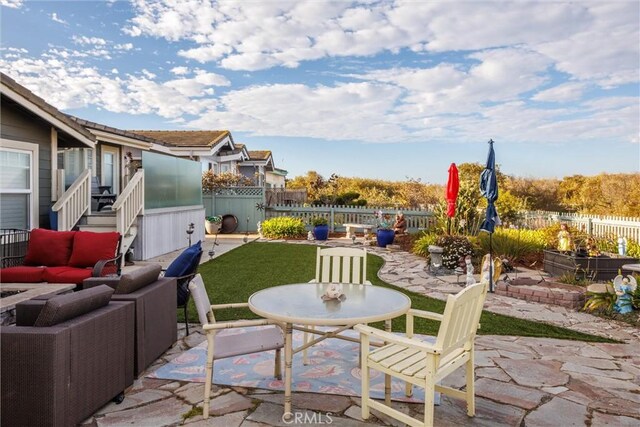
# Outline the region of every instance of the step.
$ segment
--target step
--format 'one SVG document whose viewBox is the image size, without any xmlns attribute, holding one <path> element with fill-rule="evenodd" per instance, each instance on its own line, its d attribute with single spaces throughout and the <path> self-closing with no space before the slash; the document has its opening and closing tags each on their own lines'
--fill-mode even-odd
<svg viewBox="0 0 640 427">
<path fill-rule="evenodd" d="M 80 231 L 103 232 L 105 232 L 116 231 L 116 227 L 115 224 L 111 225 L 105 224 L 101 225 L 99 224 L 85 224 L 87 225 L 79 224 L 78 227 Z"/>
<path fill-rule="evenodd" d="M 86 225 L 92 226 L 95 225 L 99 226 L 104 225 L 114 226 L 115 228 L 116 222 L 116 215 L 93 215 L 93 214 L 85 217 L 86 221 Z"/>
</svg>

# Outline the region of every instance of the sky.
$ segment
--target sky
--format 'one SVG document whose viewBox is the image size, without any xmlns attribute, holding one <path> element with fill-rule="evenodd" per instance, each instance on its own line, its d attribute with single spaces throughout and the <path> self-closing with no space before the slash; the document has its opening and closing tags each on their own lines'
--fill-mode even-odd
<svg viewBox="0 0 640 427">
<path fill-rule="evenodd" d="M 327 177 L 332 174 L 394 180 L 417 179 L 431 183 L 445 183 L 450 163 L 486 162 L 489 138 L 495 140 L 496 161 L 504 173 L 524 177 L 561 177 L 575 174 L 640 173 L 640 2 L 636 0 L 578 1 L 442 1 L 207 1 L 203 0 L 67 1 L 0 0 L 0 69 L 62 111 L 121 129 L 230 130 L 235 142 L 246 144 L 249 150 L 272 150 L 276 167 L 287 169 L 290 178 L 314 170 Z"/>
</svg>

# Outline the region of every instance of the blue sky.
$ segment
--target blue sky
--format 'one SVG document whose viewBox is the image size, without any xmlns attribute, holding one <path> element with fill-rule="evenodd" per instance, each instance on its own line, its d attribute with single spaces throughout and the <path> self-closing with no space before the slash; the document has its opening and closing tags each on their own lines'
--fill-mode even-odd
<svg viewBox="0 0 640 427">
<path fill-rule="evenodd" d="M 288 170 L 290 178 L 314 169 L 322 174 L 402 180 L 409 177 L 435 183 L 445 183 L 450 162 L 485 162 L 488 138 L 495 139 L 496 158 L 504 173 L 532 177 L 560 177 L 568 175 L 640 171 L 640 1 L 502 2 L 307 1 L 219 2 L 199 0 L 169 1 L 36 1 L 0 0 L 1 48 L 0 69 L 60 109 L 83 118 L 124 129 L 229 129 L 235 140 L 254 150 L 271 149 L 277 166 Z"/>
</svg>

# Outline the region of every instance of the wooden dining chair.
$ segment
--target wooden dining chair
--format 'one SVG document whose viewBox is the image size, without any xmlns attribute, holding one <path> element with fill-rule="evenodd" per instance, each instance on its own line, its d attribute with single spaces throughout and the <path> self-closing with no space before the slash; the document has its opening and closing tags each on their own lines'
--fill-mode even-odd
<svg viewBox="0 0 640 427">
<path fill-rule="evenodd" d="M 372 283 L 367 280 L 367 253 L 366 249 L 351 248 L 323 248 L 317 247 L 315 278 L 309 283 L 331 283 L 352 284 L 371 285 Z M 304 332 L 303 339 L 305 345 L 312 339 L 312 335 L 308 332 Z M 303 364 L 308 365 L 308 356 L 306 347 L 303 351 Z M 315 329 L 311 325 L 309 329 Z"/>
<path fill-rule="evenodd" d="M 203 417 L 208 419 L 211 389 L 213 381 L 213 366 L 214 360 L 271 350 L 275 350 L 275 358 L 274 377 L 281 380 L 281 350 L 284 346 L 284 337 L 283 330 L 279 325 L 267 328 L 253 329 L 241 334 L 218 336 L 217 332 L 224 329 L 233 328 L 242 328 L 273 324 L 275 323 L 266 319 L 232 321 L 228 322 L 216 322 L 213 310 L 248 307 L 248 303 L 239 303 L 211 305 L 201 275 L 197 274 L 189 285 L 203 330 L 207 339 L 207 355 L 205 373 L 205 385 L 204 394 Z"/>
<path fill-rule="evenodd" d="M 411 426 L 433 426 L 434 414 L 434 392 L 438 391 L 453 397 L 466 400 L 468 416 L 475 416 L 474 375 L 474 340 L 487 291 L 488 283 L 482 282 L 466 288 L 457 294 L 448 296 L 444 314 L 440 314 L 411 309 L 406 318 L 406 338 L 363 325 L 353 327 L 361 333 L 362 419 L 368 419 L 371 407 Z M 407 385 L 406 394 L 411 397 L 413 384 L 425 388 L 424 417 L 422 422 L 369 397 L 370 368 L 405 381 Z M 413 337 L 413 321 L 416 316 L 441 322 L 435 344 L 424 342 Z M 466 389 L 463 391 L 436 384 L 463 365 L 466 370 Z M 389 343 L 370 352 L 370 338 L 382 340 Z M 385 390 L 385 402 L 390 402 L 389 390 Z"/>
</svg>

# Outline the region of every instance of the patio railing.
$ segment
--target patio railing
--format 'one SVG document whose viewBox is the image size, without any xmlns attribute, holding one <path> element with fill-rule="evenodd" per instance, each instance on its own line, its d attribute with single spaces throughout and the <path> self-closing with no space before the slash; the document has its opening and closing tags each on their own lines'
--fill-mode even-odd
<svg viewBox="0 0 640 427">
<path fill-rule="evenodd" d="M 131 179 L 111 208 L 116 214 L 116 227 L 118 232 L 123 236 L 127 233 L 140 212 L 144 210 L 144 170 L 140 169 L 136 173 Z"/>
<path fill-rule="evenodd" d="M 85 169 L 78 177 L 71 186 L 67 189 L 53 206 L 52 210 L 58 213 L 58 231 L 67 231 L 71 230 L 85 213 L 90 213 L 91 207 L 91 169 Z"/>
</svg>

